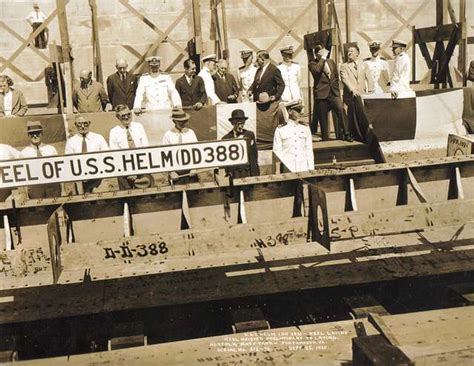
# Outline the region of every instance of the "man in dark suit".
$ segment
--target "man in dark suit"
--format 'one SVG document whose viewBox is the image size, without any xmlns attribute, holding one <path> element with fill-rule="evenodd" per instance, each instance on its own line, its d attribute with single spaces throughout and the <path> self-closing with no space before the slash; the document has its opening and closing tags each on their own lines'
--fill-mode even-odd
<svg viewBox="0 0 474 366">
<path fill-rule="evenodd" d="M 133 109 L 134 98 L 135 99 L 136 90 L 138 83 L 137 76 L 132 74 L 127 71 L 128 65 L 127 61 L 123 59 L 117 59 L 116 64 L 117 72 L 109 76 L 106 81 L 107 87 L 107 92 L 114 111 L 117 105 L 124 104 Z"/>
<path fill-rule="evenodd" d="M 314 51 L 317 57 L 309 60 L 308 67 L 313 77 L 314 81 L 313 93 L 314 99 L 315 111 L 312 122 L 312 133 L 316 133 L 318 120 L 321 128 L 321 136 L 324 141 L 329 140 L 328 112 L 332 110 L 334 112 L 336 137 L 341 140 L 352 141 L 353 139 L 350 133 L 347 119 L 340 96 L 340 90 L 338 70 L 335 62 L 327 57 L 329 53 L 321 44 L 316 44 Z"/>
<path fill-rule="evenodd" d="M 268 93 L 271 102 L 280 99 L 285 88 L 285 84 L 280 71 L 276 66 L 271 63 L 268 51 L 264 50 L 257 51 L 257 62 L 258 68 L 256 72 L 254 80 L 250 88 L 250 90 L 253 95 L 253 101 L 259 101 L 259 94 L 264 92 Z"/>
<path fill-rule="evenodd" d="M 239 109 L 234 109 L 229 120 L 233 124 L 233 129 L 222 138 L 223 139 L 243 138 L 246 140 L 248 155 L 248 164 L 241 166 L 230 167 L 226 169 L 227 174 L 228 174 L 234 178 L 241 178 L 251 176 L 256 176 L 260 175 L 260 172 L 258 164 L 258 151 L 255 136 L 253 132 L 245 129 L 244 128 L 245 123 L 248 118 L 243 110 Z"/>
<path fill-rule="evenodd" d="M 228 72 L 228 62 L 224 59 L 220 59 L 218 62 L 218 67 L 216 75 L 214 76 L 215 84 L 215 91 L 218 97 L 223 101 L 230 103 L 237 103 L 237 99 L 239 95 L 239 88 L 235 79 L 233 75 Z"/>
<path fill-rule="evenodd" d="M 192 107 L 196 110 L 200 110 L 207 101 L 207 96 L 204 82 L 202 78 L 196 75 L 196 66 L 195 62 L 191 59 L 184 60 L 184 67 L 185 71 L 183 76 L 176 80 L 175 86 L 181 98 L 183 107 Z"/>
</svg>

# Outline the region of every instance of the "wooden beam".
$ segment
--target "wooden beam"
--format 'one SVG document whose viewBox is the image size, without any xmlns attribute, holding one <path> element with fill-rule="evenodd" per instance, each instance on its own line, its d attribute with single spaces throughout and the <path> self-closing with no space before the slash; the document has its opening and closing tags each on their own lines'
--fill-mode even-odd
<svg viewBox="0 0 474 366">
<path fill-rule="evenodd" d="M 349 0 L 345 0 L 345 11 L 346 39 L 346 43 L 350 43 L 351 41 L 351 15 L 350 2 Z"/>
<path fill-rule="evenodd" d="M 94 66 L 94 76 L 98 82 L 103 83 L 103 75 L 102 68 L 100 47 L 99 32 L 97 14 L 97 7 L 96 0 L 89 0 L 89 4 L 91 11 L 92 35 L 93 62 Z"/>
<path fill-rule="evenodd" d="M 74 70 L 74 65 L 71 59 L 71 48 L 69 40 L 68 24 L 67 20 L 66 5 L 68 2 L 68 0 L 56 0 L 56 9 L 58 13 L 58 22 L 61 41 L 61 45 L 63 54 L 64 66 L 66 89 L 66 97 L 65 95 L 66 103 L 66 111 L 69 115 L 73 113 L 73 104 L 72 100 L 73 88 L 73 84 L 75 79 Z"/>
</svg>

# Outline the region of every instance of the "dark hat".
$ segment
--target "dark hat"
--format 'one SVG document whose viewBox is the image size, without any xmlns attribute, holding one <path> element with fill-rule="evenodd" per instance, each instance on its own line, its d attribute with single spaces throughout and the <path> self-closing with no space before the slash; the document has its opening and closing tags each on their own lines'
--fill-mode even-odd
<svg viewBox="0 0 474 366">
<path fill-rule="evenodd" d="M 241 58 L 247 58 L 253 55 L 253 51 L 249 49 L 245 49 L 240 51 Z"/>
<path fill-rule="evenodd" d="M 292 55 L 294 52 L 293 47 L 292 45 L 288 45 L 288 46 L 283 47 L 279 49 L 282 55 Z"/>
<path fill-rule="evenodd" d="M 185 121 L 189 120 L 190 116 L 181 109 L 180 108 L 176 108 L 172 110 L 171 119 L 174 121 Z"/>
<path fill-rule="evenodd" d="M 235 120 L 242 120 L 242 119 L 246 120 L 249 118 L 245 116 L 245 112 L 241 109 L 236 109 L 232 111 L 231 116 L 229 119 L 229 120 L 231 123 Z"/>
<path fill-rule="evenodd" d="M 151 57 L 147 57 L 146 60 L 150 66 L 154 66 L 160 65 L 160 63 L 161 57 L 157 56 L 149 56 Z"/>
<path fill-rule="evenodd" d="M 373 40 L 368 43 L 370 49 L 371 48 L 380 48 L 380 47 L 382 44 L 382 42 L 377 40 Z"/>
<path fill-rule="evenodd" d="M 260 104 L 264 104 L 269 103 L 271 102 L 269 94 L 267 92 L 263 92 L 259 94 L 258 101 L 256 103 Z"/>
<path fill-rule="evenodd" d="M 211 54 L 204 56 L 202 59 L 202 61 L 203 63 L 208 61 L 212 61 L 217 62 L 217 58 L 216 54 Z"/>
<path fill-rule="evenodd" d="M 285 104 L 286 109 L 289 110 L 294 110 L 301 111 L 303 109 L 303 105 L 298 101 L 297 100 L 295 101 L 291 101 Z"/>
<path fill-rule="evenodd" d="M 401 40 L 395 39 L 392 40 L 392 46 L 390 47 L 394 48 L 401 47 L 406 48 L 407 46 L 407 42 Z"/>
<path fill-rule="evenodd" d="M 27 132 L 27 133 L 34 132 L 43 131 L 43 129 L 42 125 L 40 121 L 27 121 L 27 126 L 26 124 Z"/>
</svg>

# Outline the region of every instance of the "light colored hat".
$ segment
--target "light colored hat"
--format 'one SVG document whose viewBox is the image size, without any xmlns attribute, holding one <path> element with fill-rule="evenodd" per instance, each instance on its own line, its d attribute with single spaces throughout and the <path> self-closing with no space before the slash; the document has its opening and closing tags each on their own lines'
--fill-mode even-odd
<svg viewBox="0 0 474 366">
<path fill-rule="evenodd" d="M 253 51 L 249 49 L 245 49 L 240 51 L 241 58 L 246 58 L 252 55 L 253 55 Z"/>
<path fill-rule="evenodd" d="M 174 121 L 186 121 L 190 119 L 190 115 L 186 113 L 181 109 L 180 108 L 176 108 L 172 110 L 171 119 Z"/>
<path fill-rule="evenodd" d="M 395 39 L 392 40 L 392 46 L 390 47 L 394 48 L 399 47 L 405 47 L 403 48 L 407 47 L 407 42 L 401 40 Z"/>
<path fill-rule="evenodd" d="M 153 66 L 154 65 L 159 65 L 160 63 L 161 57 L 159 56 L 149 56 L 151 57 L 147 57 L 146 60 L 147 61 L 149 65 Z"/>
<path fill-rule="evenodd" d="M 368 44 L 370 48 L 376 48 L 381 46 L 382 44 L 382 42 L 377 40 L 373 40 L 368 43 Z"/>
<path fill-rule="evenodd" d="M 27 127 L 27 133 L 32 132 L 44 131 L 42 125 L 40 121 L 27 121 L 26 129 Z"/>
<path fill-rule="evenodd" d="M 302 103 L 296 100 L 297 101 L 291 101 L 285 104 L 286 109 L 291 110 L 295 109 L 296 110 L 302 110 L 303 108 L 303 107 Z"/>
<path fill-rule="evenodd" d="M 269 56 L 269 52 L 266 50 L 260 50 L 257 52 L 257 56 L 261 55 L 265 55 Z"/>
<path fill-rule="evenodd" d="M 271 102 L 269 94 L 267 92 L 263 92 L 259 94 L 258 101 L 255 103 L 260 104 L 264 104 L 269 103 Z"/>
<path fill-rule="evenodd" d="M 202 58 L 202 62 L 212 61 L 217 62 L 217 58 L 216 54 L 211 54 L 207 55 Z"/>
<path fill-rule="evenodd" d="M 294 50 L 293 51 L 293 47 L 292 45 L 288 45 L 288 46 L 283 47 L 279 49 L 282 55 L 285 54 L 289 54 L 289 55 L 293 54 Z"/>
</svg>

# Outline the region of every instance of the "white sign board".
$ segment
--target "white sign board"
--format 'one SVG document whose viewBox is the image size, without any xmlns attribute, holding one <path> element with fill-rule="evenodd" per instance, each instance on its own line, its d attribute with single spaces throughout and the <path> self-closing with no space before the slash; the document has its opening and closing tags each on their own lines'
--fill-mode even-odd
<svg viewBox="0 0 474 366">
<path fill-rule="evenodd" d="M 227 140 L 166 146 L 150 147 L 126 150 L 119 150 L 80 154 L 32 158 L 6 161 L 0 161 L 0 188 L 8 188 L 41 184 L 67 182 L 83 180 L 109 178 L 113 177 L 207 168 L 222 167 L 245 164 L 248 162 L 247 147 L 245 139 Z"/>
</svg>

